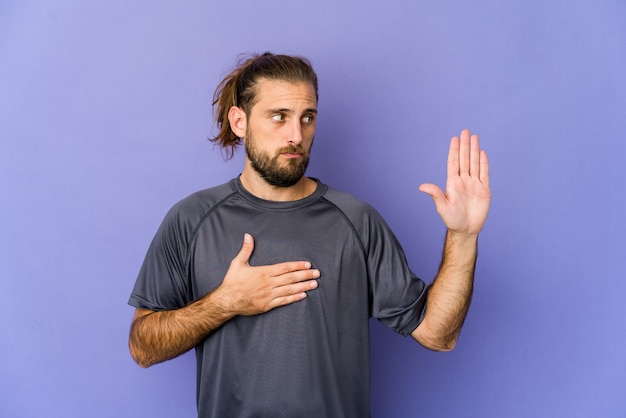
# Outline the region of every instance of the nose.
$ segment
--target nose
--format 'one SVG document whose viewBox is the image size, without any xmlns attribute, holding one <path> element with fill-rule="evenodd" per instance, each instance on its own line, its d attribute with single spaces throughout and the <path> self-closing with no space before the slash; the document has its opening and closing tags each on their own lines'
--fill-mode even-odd
<svg viewBox="0 0 626 418">
<path fill-rule="evenodd" d="M 302 131 L 302 126 L 300 120 L 296 119 L 295 118 L 290 125 L 289 140 L 289 142 L 295 145 L 297 145 L 301 143 L 303 138 Z"/>
</svg>

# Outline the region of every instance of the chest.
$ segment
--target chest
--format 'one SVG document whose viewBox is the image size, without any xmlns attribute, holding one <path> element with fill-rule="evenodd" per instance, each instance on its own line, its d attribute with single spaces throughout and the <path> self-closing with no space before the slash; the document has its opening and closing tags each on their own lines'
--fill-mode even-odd
<svg viewBox="0 0 626 418">
<path fill-rule="evenodd" d="M 344 217 L 331 210 L 311 208 L 305 211 L 298 211 L 267 213 L 252 209 L 237 212 L 236 216 L 222 212 L 213 214 L 200 225 L 192 243 L 188 271 L 190 299 L 194 300 L 206 294 L 220 285 L 233 259 L 241 249 L 244 233 L 250 233 L 254 238 L 254 250 L 250 260 L 250 265 L 257 266 L 274 264 L 288 261 L 303 260 L 311 262 L 312 266 L 321 272 L 319 292 L 327 298 L 336 298 L 344 292 L 356 292 L 366 297 L 367 288 L 366 265 L 358 239 Z"/>
</svg>

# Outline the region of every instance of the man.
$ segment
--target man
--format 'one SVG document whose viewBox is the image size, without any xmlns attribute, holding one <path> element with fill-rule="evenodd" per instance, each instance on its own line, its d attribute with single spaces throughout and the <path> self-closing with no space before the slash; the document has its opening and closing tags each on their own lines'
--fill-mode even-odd
<svg viewBox="0 0 626 418">
<path fill-rule="evenodd" d="M 345 193 L 332 189 L 318 180 L 304 176 L 314 136 L 317 113 L 317 78 L 307 59 L 267 53 L 244 61 L 217 87 L 214 104 L 220 132 L 215 140 L 230 156 L 242 141 L 247 154 L 242 175 L 226 184 L 195 193 L 174 206 L 166 216 L 149 249 L 129 302 L 136 307 L 129 343 L 132 356 L 142 368 L 170 359 L 196 347 L 198 415 L 202 417 L 314 417 L 357 417 L 370 416 L 369 317 L 375 317 L 402 335 L 409 335 L 428 349 L 446 351 L 454 348 L 471 300 L 478 233 L 485 222 L 490 202 L 487 154 L 479 149 L 478 137 L 466 131 L 451 140 L 446 193 L 433 184 L 420 185 L 420 190 L 431 195 L 448 230 L 440 269 L 432 285 L 427 286 L 409 270 L 402 248 L 379 214 L 370 206 Z"/>
</svg>

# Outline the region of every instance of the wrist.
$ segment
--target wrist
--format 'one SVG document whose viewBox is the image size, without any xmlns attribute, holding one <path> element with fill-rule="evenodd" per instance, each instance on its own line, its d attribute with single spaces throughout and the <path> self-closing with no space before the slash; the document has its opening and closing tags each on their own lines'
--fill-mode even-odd
<svg viewBox="0 0 626 418">
<path fill-rule="evenodd" d="M 226 321 L 235 317 L 238 313 L 233 310 L 233 303 L 221 286 L 220 286 L 208 294 L 200 300 L 203 306 L 203 310 L 210 312 L 221 321 Z"/>
<path fill-rule="evenodd" d="M 476 242 L 478 239 L 479 233 L 460 232 L 455 230 L 447 229 L 446 235 L 446 239 L 454 240 L 456 242 Z"/>
</svg>

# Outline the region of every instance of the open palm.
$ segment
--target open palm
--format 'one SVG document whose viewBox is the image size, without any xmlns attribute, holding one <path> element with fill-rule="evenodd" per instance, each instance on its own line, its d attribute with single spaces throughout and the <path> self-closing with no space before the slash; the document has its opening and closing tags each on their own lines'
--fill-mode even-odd
<svg viewBox="0 0 626 418">
<path fill-rule="evenodd" d="M 489 165 L 487 155 L 484 150 L 480 150 L 479 139 L 477 135 L 470 135 L 469 130 L 462 130 L 460 137 L 452 137 L 448 156 L 446 189 L 445 193 L 436 185 L 427 183 L 420 186 L 420 191 L 428 194 L 433 198 L 437 210 L 448 230 L 459 233 L 478 234 L 482 228 L 486 219 L 490 205 L 491 195 L 489 184 Z"/>
</svg>

